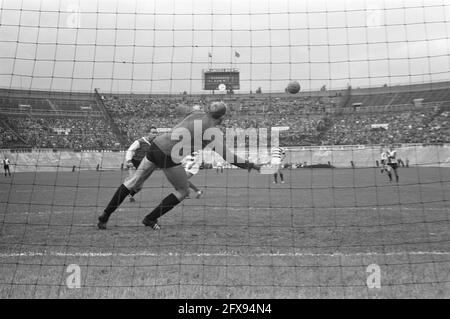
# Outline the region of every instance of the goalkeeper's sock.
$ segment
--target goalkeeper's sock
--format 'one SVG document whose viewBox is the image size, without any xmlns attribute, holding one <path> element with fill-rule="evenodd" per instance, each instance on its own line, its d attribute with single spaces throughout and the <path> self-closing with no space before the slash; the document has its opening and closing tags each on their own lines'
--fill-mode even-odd
<svg viewBox="0 0 450 319">
<path fill-rule="evenodd" d="M 144 224 L 148 224 L 145 222 L 156 222 L 158 218 L 162 216 L 172 209 L 181 202 L 180 201 L 173 193 L 172 193 L 165 198 L 164 198 L 160 204 L 149 214 L 144 218 Z"/>
<path fill-rule="evenodd" d="M 389 172 L 388 175 L 391 182 L 392 180 L 392 174 Z"/>
<path fill-rule="evenodd" d="M 188 181 L 189 187 L 195 191 L 196 192 L 200 191 L 199 190 L 192 182 Z"/>
<path fill-rule="evenodd" d="M 282 173 L 279 173 L 281 181 L 282 182 L 284 182 L 284 177 Z"/>
<path fill-rule="evenodd" d="M 116 191 L 108 205 L 104 211 L 104 217 L 107 218 L 117 209 L 124 200 L 130 193 L 130 190 L 123 184 L 121 184 L 119 188 Z"/>
</svg>

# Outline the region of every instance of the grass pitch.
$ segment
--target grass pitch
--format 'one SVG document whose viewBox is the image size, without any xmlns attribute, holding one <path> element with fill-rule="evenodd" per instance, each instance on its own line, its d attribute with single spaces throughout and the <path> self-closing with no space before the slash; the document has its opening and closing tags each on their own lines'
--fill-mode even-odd
<svg viewBox="0 0 450 319">
<path fill-rule="evenodd" d="M 173 189 L 159 170 L 148 180 L 143 191 L 137 195 L 135 203 L 125 202 L 113 216 L 106 231 L 96 230 L 96 219 L 127 174 L 123 172 L 94 172 L 16 173 L 12 179 L 0 177 L 0 298 L 309 298 L 433 298 L 450 298 L 450 168 L 406 168 L 400 170 L 400 184 L 389 183 L 388 178 L 377 169 L 301 169 L 284 171 L 286 184 L 272 184 L 272 177 L 239 170 L 225 170 L 224 175 L 217 175 L 215 170 L 203 170 L 191 180 L 205 191 L 202 199 L 188 199 L 159 220 L 163 228 L 154 232 L 140 224 L 143 217 Z M 77 264 L 81 271 L 81 288 L 70 289 L 65 283 L 68 277 L 67 266 Z M 381 288 L 369 288 L 367 267 L 372 264 L 380 266 Z"/>
</svg>

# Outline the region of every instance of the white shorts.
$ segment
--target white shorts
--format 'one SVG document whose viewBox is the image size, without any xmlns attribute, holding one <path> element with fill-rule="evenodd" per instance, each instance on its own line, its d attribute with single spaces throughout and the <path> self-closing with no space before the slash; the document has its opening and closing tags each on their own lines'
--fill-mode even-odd
<svg viewBox="0 0 450 319">
<path fill-rule="evenodd" d="M 196 164 L 198 165 L 194 165 L 188 169 L 185 168 L 186 173 L 191 173 L 189 174 L 196 175 L 198 173 L 200 166 L 201 165 Z"/>
<path fill-rule="evenodd" d="M 283 167 L 282 162 L 282 160 L 278 158 L 274 158 L 272 159 L 270 164 L 272 168 L 279 170 Z"/>
</svg>

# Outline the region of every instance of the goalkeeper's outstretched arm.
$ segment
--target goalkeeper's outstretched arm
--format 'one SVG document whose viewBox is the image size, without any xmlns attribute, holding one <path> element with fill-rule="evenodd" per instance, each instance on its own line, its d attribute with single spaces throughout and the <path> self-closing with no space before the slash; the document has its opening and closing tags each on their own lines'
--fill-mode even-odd
<svg viewBox="0 0 450 319">
<path fill-rule="evenodd" d="M 215 146 L 216 150 L 222 149 L 222 154 L 221 154 L 225 161 L 229 163 L 242 169 L 252 170 L 253 169 L 257 170 L 259 173 L 261 165 L 248 161 L 239 156 L 232 151 L 228 148 L 222 142 L 218 142 Z"/>
</svg>

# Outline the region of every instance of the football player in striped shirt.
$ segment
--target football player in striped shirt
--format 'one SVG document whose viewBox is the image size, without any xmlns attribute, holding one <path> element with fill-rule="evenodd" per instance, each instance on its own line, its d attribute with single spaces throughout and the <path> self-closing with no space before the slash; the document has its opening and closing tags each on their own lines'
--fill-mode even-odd
<svg viewBox="0 0 450 319">
<path fill-rule="evenodd" d="M 127 162 L 127 167 L 130 173 L 129 178 L 132 175 L 131 170 L 133 167 L 137 170 L 142 160 L 146 155 L 150 147 L 153 140 L 157 135 L 158 132 L 156 127 L 152 126 L 150 132 L 147 136 L 142 137 L 137 140 L 133 142 L 126 152 L 125 156 L 126 164 Z M 135 202 L 134 195 L 142 189 L 137 189 L 136 191 L 130 192 L 129 197 L 130 202 Z"/>
<path fill-rule="evenodd" d="M 277 183 L 277 177 L 279 174 L 281 182 L 282 183 L 284 183 L 284 178 L 283 174 L 281 170 L 283 167 L 283 162 L 285 158 L 285 151 L 283 148 L 279 147 L 275 147 L 271 149 L 271 165 L 277 169 L 277 171 L 274 175 L 274 179 L 273 183 Z"/>
</svg>

